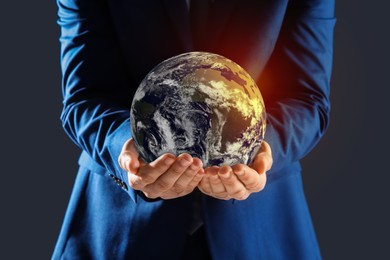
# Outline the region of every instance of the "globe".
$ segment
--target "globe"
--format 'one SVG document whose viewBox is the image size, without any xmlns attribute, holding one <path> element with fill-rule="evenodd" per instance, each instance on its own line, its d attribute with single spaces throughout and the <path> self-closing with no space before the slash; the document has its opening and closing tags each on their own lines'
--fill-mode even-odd
<svg viewBox="0 0 390 260">
<path fill-rule="evenodd" d="M 252 162 L 260 147 L 264 136 L 266 125 L 266 114 L 262 96 L 255 82 L 245 70 L 231 60 L 216 54 L 204 52 L 190 52 L 173 57 L 162 62 L 149 72 L 140 84 L 133 98 L 130 113 L 131 129 L 135 145 L 142 159 L 147 162 L 151 162 L 164 153 L 171 153 L 177 156 L 182 153 L 187 153 L 202 160 L 204 166 L 221 165 L 248 164 Z"/>
</svg>

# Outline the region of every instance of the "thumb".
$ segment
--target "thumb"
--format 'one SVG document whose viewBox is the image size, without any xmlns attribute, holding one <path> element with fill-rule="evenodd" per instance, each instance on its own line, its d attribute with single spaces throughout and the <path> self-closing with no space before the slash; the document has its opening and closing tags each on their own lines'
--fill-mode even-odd
<svg viewBox="0 0 390 260">
<path fill-rule="evenodd" d="M 263 141 L 263 142 L 259 151 L 254 160 L 252 167 L 254 169 L 260 174 L 261 174 L 271 169 L 273 163 L 272 152 L 271 148 L 267 142 Z"/>
<path fill-rule="evenodd" d="M 126 172 L 136 173 L 140 165 L 139 158 L 139 154 L 135 146 L 134 141 L 132 138 L 128 140 L 127 140 L 124 145 L 123 144 L 122 150 L 119 156 L 118 161 L 119 164 L 122 169 L 128 171 Z"/>
</svg>

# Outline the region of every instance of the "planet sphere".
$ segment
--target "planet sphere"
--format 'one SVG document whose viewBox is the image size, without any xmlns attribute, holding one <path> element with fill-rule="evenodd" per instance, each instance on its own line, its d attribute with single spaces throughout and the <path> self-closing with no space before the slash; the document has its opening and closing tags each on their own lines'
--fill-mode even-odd
<svg viewBox="0 0 390 260">
<path fill-rule="evenodd" d="M 252 162 L 260 147 L 265 134 L 266 122 L 266 115 L 263 98 L 255 82 L 245 70 L 231 60 L 216 54 L 204 52 L 189 52 L 165 60 L 148 73 L 139 86 L 134 96 L 130 111 L 131 129 L 135 145 L 142 159 L 147 162 L 151 162 L 164 153 L 171 153 L 177 156 L 183 153 L 187 153 L 202 160 L 204 166 L 221 165 L 248 164 Z"/>
</svg>

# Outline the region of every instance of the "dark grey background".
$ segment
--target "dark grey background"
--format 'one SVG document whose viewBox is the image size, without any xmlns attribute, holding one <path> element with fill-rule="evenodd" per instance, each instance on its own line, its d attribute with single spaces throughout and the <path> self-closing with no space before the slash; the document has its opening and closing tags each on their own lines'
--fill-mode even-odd
<svg viewBox="0 0 390 260">
<path fill-rule="evenodd" d="M 331 125 L 326 135 L 315 149 L 303 162 L 303 175 L 306 192 L 324 259 L 390 259 L 389 246 L 389 180 L 388 158 L 389 136 L 388 116 L 389 82 L 389 28 L 389 2 L 374 0 L 370 1 L 339 1 L 336 7 L 337 22 L 335 34 L 335 57 L 332 84 L 332 116 Z M 7 1 L 0 6 L 0 81 L 1 177 L 0 196 L 1 204 L 0 259 L 48 259 L 53 249 L 67 205 L 77 168 L 78 150 L 63 132 L 59 119 L 61 104 L 58 29 L 56 22 L 56 7 L 54 1 Z"/>
</svg>

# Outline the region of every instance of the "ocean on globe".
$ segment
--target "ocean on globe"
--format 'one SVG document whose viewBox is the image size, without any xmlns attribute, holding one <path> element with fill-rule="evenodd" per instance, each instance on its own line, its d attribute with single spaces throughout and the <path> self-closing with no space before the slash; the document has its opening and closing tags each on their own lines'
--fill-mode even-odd
<svg viewBox="0 0 390 260">
<path fill-rule="evenodd" d="M 177 156 L 183 153 L 187 153 L 202 160 L 204 166 L 221 165 L 250 164 L 254 158 L 260 147 L 264 136 L 266 124 L 266 115 L 263 99 L 257 85 L 247 72 L 236 63 L 220 55 L 204 52 L 190 52 L 173 57 L 162 62 L 149 72 L 139 86 L 133 98 L 130 115 L 132 135 L 137 149 L 142 159 L 147 162 L 151 162 L 164 153 L 171 153 Z"/>
</svg>

